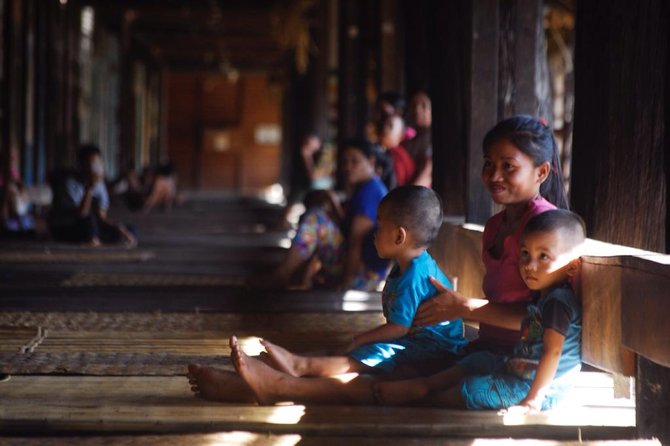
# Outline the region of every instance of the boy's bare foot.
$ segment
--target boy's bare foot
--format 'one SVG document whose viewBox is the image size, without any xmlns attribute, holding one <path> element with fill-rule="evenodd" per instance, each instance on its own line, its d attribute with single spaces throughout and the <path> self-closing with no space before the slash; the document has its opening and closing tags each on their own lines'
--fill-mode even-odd
<svg viewBox="0 0 670 446">
<path fill-rule="evenodd" d="M 391 381 L 387 381 L 375 383 L 373 387 L 373 391 L 375 399 L 378 403 L 386 405 L 397 405 L 414 401 L 421 399 L 427 396 L 429 391 L 428 387 L 419 379 L 411 379 L 413 380 Z"/>
<path fill-rule="evenodd" d="M 279 391 L 285 378 L 291 378 L 291 377 L 270 367 L 262 362 L 245 354 L 242 350 L 236 337 L 230 337 L 231 359 L 238 373 L 253 391 L 259 404 L 264 405 L 271 405 L 281 400 Z"/>
<path fill-rule="evenodd" d="M 302 376 L 300 372 L 300 360 L 301 358 L 287 350 L 266 340 L 261 340 L 260 342 L 265 348 L 268 355 L 272 361 L 272 364 L 265 362 L 269 365 L 294 377 Z"/>
<path fill-rule="evenodd" d="M 210 367 L 200 366 L 196 364 L 189 364 L 187 377 L 195 395 L 211 401 L 243 403 L 256 403 L 256 399 L 252 390 L 240 376 L 233 372 L 221 370 Z"/>
<path fill-rule="evenodd" d="M 93 247 L 98 247 L 102 246 L 102 243 L 98 237 L 93 237 L 89 240 L 88 245 L 88 246 Z"/>
</svg>

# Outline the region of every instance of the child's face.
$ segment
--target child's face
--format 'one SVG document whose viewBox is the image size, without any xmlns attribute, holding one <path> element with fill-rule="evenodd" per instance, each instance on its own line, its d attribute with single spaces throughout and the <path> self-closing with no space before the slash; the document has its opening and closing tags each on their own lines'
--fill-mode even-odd
<svg viewBox="0 0 670 446">
<path fill-rule="evenodd" d="M 502 139 L 492 144 L 485 156 L 482 172 L 482 179 L 494 202 L 503 205 L 517 204 L 530 200 L 539 194 L 540 186 L 548 174 L 548 162 L 536 167 L 531 158 L 506 139 Z"/>
<path fill-rule="evenodd" d="M 381 129 L 380 135 L 379 135 L 381 144 L 387 148 L 392 148 L 398 146 L 402 141 L 404 134 L 403 121 L 401 117 L 396 115 L 393 115 L 386 118 Z"/>
<path fill-rule="evenodd" d="M 399 242 L 399 228 L 391 219 L 386 216 L 386 212 L 384 212 L 383 208 L 380 208 L 378 212 L 377 221 L 377 226 L 374 237 L 374 243 L 379 257 L 386 259 L 394 258 L 398 251 L 401 245 Z"/>
<path fill-rule="evenodd" d="M 525 284 L 532 290 L 543 290 L 566 281 L 571 272 L 571 268 L 578 257 L 576 250 L 569 247 L 563 239 L 563 234 L 559 231 L 535 232 L 524 236 L 521 243 L 520 272 Z"/>
</svg>

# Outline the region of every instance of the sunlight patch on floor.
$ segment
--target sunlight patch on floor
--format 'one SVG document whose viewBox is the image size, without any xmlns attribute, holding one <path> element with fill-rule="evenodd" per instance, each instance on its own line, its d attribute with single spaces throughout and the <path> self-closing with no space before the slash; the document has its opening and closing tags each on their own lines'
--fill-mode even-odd
<svg viewBox="0 0 670 446">
<path fill-rule="evenodd" d="M 286 435 L 271 437 L 266 434 L 257 434 L 248 432 L 236 431 L 231 432 L 212 434 L 206 435 L 203 439 L 202 446 L 248 446 L 261 444 L 275 446 L 294 446 L 299 443 L 301 439 L 301 435 Z"/>
</svg>

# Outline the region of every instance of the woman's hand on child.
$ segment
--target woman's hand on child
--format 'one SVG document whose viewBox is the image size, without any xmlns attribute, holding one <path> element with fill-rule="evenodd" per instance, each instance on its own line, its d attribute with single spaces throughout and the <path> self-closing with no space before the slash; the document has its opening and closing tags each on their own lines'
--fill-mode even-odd
<svg viewBox="0 0 670 446">
<path fill-rule="evenodd" d="M 437 288 L 438 294 L 420 305 L 415 315 L 414 322 L 414 326 L 424 326 L 433 325 L 448 320 L 464 316 L 469 312 L 468 299 L 459 293 L 447 288 L 432 276 L 429 281 Z"/>
</svg>

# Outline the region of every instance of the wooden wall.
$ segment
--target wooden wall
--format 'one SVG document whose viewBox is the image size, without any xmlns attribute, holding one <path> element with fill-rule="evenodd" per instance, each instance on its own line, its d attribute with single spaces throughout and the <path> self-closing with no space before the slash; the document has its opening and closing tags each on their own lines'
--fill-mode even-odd
<svg viewBox="0 0 670 446">
<path fill-rule="evenodd" d="M 244 73 L 235 82 L 222 75 L 201 73 L 167 73 L 167 133 L 169 158 L 177 167 L 180 185 L 187 188 L 222 189 L 244 192 L 260 190 L 278 181 L 280 168 L 280 143 L 267 144 L 256 141 L 255 133 L 259 125 L 280 126 L 281 91 L 271 85 L 264 73 Z"/>
<path fill-rule="evenodd" d="M 603 1 L 577 2 L 575 81 L 575 110 L 572 191 L 571 201 L 575 210 L 584 216 L 591 236 L 603 240 L 663 252 L 668 249 L 667 197 L 669 168 L 668 157 L 670 142 L 666 126 L 670 120 L 668 86 L 670 51 L 670 7 L 664 0 L 650 0 L 633 5 L 625 0 Z M 638 432 L 643 436 L 657 436 L 663 443 L 670 442 L 670 369 L 661 362 L 642 357 L 638 361 L 636 398 Z"/>
</svg>

